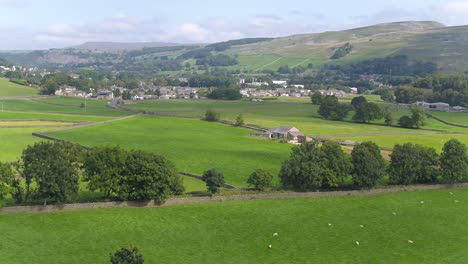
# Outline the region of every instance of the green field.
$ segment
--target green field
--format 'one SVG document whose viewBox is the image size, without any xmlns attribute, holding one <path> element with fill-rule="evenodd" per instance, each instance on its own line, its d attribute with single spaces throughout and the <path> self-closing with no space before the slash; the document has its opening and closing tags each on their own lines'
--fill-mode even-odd
<svg viewBox="0 0 468 264">
<path fill-rule="evenodd" d="M 25 86 L 16 84 L 11 82 L 7 79 L 0 78 L 0 97 L 6 97 L 27 96 L 34 96 L 39 94 L 39 90 L 38 89 Z"/>
<path fill-rule="evenodd" d="M 287 144 L 281 144 L 252 136 L 250 130 L 192 119 L 170 118 L 147 116 L 141 116 L 108 124 L 99 125 L 52 133 L 47 133 L 49 135 L 88 146 L 92 146 L 112 144 L 118 144 L 126 148 L 132 148 L 152 151 L 162 154 L 175 163 L 179 170 L 200 175 L 206 170 L 215 167 L 224 172 L 227 182 L 240 187 L 246 186 L 246 181 L 249 175 L 257 168 L 264 168 L 270 170 L 273 174 L 277 174 L 282 163 L 289 155 L 291 146 Z"/>
<path fill-rule="evenodd" d="M 110 253 L 129 242 L 137 245 L 145 259 L 145 263 L 333 263 L 466 263 L 467 258 L 468 228 L 466 221 L 468 214 L 468 189 L 446 190 L 411 192 L 364 197 L 335 197 L 308 199 L 237 201 L 144 209 L 146 208 L 82 210 L 58 213 L 1 215 L 0 220 L 0 231 L 2 235 L 0 250 L 0 263 L 8 264 L 35 263 L 108 263 Z M 271 236 L 276 232 L 280 235 L 276 237 Z M 412 240 L 415 244 L 409 244 L 407 240 Z M 272 249 L 267 248 L 271 243 Z"/>
</svg>

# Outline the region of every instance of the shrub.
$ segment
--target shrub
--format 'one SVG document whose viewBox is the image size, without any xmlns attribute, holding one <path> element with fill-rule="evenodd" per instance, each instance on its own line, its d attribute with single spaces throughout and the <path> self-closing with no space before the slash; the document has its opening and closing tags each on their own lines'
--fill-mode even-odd
<svg viewBox="0 0 468 264">
<path fill-rule="evenodd" d="M 468 180 L 468 158 L 465 145 L 459 141 L 455 139 L 451 139 L 444 145 L 440 160 L 441 173 L 444 181 L 451 183 L 463 182 Z"/>
<path fill-rule="evenodd" d="M 128 246 L 123 247 L 115 252 L 111 257 L 111 263 L 114 264 L 143 264 L 144 262 L 143 256 L 139 252 L 138 248 L 132 245 L 128 245 Z"/>
<path fill-rule="evenodd" d="M 205 113 L 205 117 L 204 119 L 205 121 L 209 121 L 214 122 L 219 121 L 220 117 L 219 113 L 218 113 L 213 110 L 207 110 Z"/>
<path fill-rule="evenodd" d="M 202 178 L 206 183 L 208 191 L 212 193 L 216 193 L 220 192 L 222 186 L 223 187 L 225 183 L 225 182 L 223 173 L 218 171 L 215 169 L 211 169 L 206 171 L 205 171 Z"/>
<path fill-rule="evenodd" d="M 253 186 L 256 190 L 260 190 L 261 191 L 271 187 L 272 186 L 273 176 L 270 172 L 262 169 L 257 169 L 252 173 L 248 179 L 247 184 L 248 182 L 249 186 Z"/>
</svg>

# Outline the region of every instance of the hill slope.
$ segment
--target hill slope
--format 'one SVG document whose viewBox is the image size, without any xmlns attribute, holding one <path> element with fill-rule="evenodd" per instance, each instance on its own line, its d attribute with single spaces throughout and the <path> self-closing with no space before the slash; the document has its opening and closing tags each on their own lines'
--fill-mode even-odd
<svg viewBox="0 0 468 264">
<path fill-rule="evenodd" d="M 112 51 L 121 50 L 136 50 L 145 48 L 162 47 L 175 46 L 179 45 L 175 43 L 157 42 L 142 42 L 132 43 L 110 42 L 87 42 L 80 45 L 74 46 L 69 48 L 89 50 Z"/>
<path fill-rule="evenodd" d="M 227 68 L 235 70 L 239 69 L 251 71 L 276 70 L 283 65 L 295 66 L 322 65 L 326 63 L 346 63 L 395 55 L 407 55 L 410 59 L 437 63 L 442 72 L 464 72 L 468 70 L 468 26 L 447 27 L 437 22 L 425 21 L 416 22 L 409 21 L 382 24 L 353 29 L 312 34 L 305 34 L 273 39 L 264 39 L 264 41 L 253 43 L 241 40 L 222 43 L 217 44 L 223 48 L 211 50 L 215 53 L 219 53 L 238 58 L 239 64 Z M 199 45 L 190 46 L 170 46 L 129 51 L 114 51 L 71 49 L 2 54 L 0 56 L 11 61 L 21 64 L 40 66 L 90 67 L 104 64 L 113 65 L 123 62 L 151 61 L 158 58 L 172 59 L 191 50 L 203 47 Z M 345 52 L 339 56 L 332 56 L 343 47 L 347 47 Z M 96 48 L 101 44 L 88 44 L 81 47 Z M 133 43 L 134 47 L 144 43 Z"/>
</svg>

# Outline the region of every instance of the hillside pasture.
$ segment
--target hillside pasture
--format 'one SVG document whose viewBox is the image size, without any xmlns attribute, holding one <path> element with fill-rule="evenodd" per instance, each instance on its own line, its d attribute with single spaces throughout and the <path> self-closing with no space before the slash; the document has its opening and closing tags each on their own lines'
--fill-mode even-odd
<svg viewBox="0 0 468 264">
<path fill-rule="evenodd" d="M 8 79 L 0 78 L 0 97 L 12 97 L 31 96 L 35 96 L 39 94 L 39 90 L 35 88 L 25 86 L 14 83 L 9 81 Z"/>
<path fill-rule="evenodd" d="M 468 189 L 451 189 L 356 197 L 335 197 L 244 201 L 229 201 L 217 203 L 185 205 L 155 208 L 124 208 L 83 210 L 54 213 L 1 215 L 0 220 L 0 230 L 3 239 L 0 245 L 0 262 L 5 264 L 40 263 L 109 263 L 109 255 L 125 244 L 131 243 L 137 246 L 144 257 L 146 263 L 237 263 L 429 263 L 465 263 L 468 255 L 465 249 L 468 242 L 468 228 L 465 223 L 468 216 Z M 280 234 L 274 238 L 273 233 Z"/>
<path fill-rule="evenodd" d="M 213 168 L 217 168 L 224 172 L 227 182 L 236 186 L 245 187 L 247 178 L 255 169 L 260 168 L 268 169 L 276 176 L 283 161 L 289 157 L 291 145 L 273 142 L 253 136 L 251 130 L 193 119 L 171 118 L 148 116 L 138 116 L 130 119 L 88 127 L 50 133 L 48 135 L 81 144 L 89 147 L 101 145 L 114 145 L 118 144 L 125 148 L 151 151 L 162 154 L 175 163 L 179 170 L 200 175 L 206 170 Z"/>
</svg>

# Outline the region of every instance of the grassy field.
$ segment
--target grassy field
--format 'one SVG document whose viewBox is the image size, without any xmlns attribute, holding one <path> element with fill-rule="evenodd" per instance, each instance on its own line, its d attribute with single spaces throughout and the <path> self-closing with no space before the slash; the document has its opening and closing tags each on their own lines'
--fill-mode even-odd
<svg viewBox="0 0 468 264">
<path fill-rule="evenodd" d="M 75 142 L 88 146 L 93 146 L 111 144 L 119 144 L 124 147 L 147 150 L 163 154 L 169 159 L 175 162 L 179 170 L 199 174 L 206 170 L 214 167 L 219 169 L 225 173 L 226 181 L 236 186 L 246 186 L 246 181 L 249 175 L 257 168 L 266 168 L 276 175 L 284 159 L 288 158 L 291 149 L 290 145 L 277 143 L 252 136 L 250 130 L 192 119 L 168 118 L 149 116 L 142 116 L 107 124 L 58 132 L 48 133 L 48 135 Z"/>
<path fill-rule="evenodd" d="M 129 115 L 128 113 L 112 109 L 106 107 L 107 102 L 103 101 L 96 101 L 86 100 L 87 108 L 81 107 L 81 104 L 86 102 L 82 99 L 68 98 L 50 98 L 52 99 L 20 100 L 4 100 L 0 102 L 3 106 L 3 111 L 19 111 L 34 112 L 49 113 L 72 114 L 86 115 L 107 116 L 122 116 Z"/>
<path fill-rule="evenodd" d="M 39 94 L 39 90 L 38 89 L 20 85 L 10 82 L 8 79 L 0 78 L 0 97 L 5 97 L 26 96 L 34 96 Z"/>
<path fill-rule="evenodd" d="M 70 212 L 42 214 L 24 214 L 4 215 L 0 217 L 0 230 L 3 238 L 0 243 L 0 263 L 8 264 L 35 263 L 108 263 L 110 254 L 123 245 L 132 243 L 138 246 L 145 259 L 145 263 L 336 263 L 466 263 L 468 253 L 465 249 L 468 242 L 468 227 L 465 222 L 468 215 L 468 189 L 463 189 L 411 192 L 364 197 L 334 197 L 311 199 L 302 199 L 235 201 L 210 204 L 200 204 L 149 209 L 142 208 L 82 210 Z M 271 236 L 276 232 L 280 233 L 278 237 Z M 407 240 L 412 240 L 415 244 L 409 244 Z M 266 247 L 271 244 L 272 250 Z"/>
<path fill-rule="evenodd" d="M 96 116 L 86 115 L 68 114 L 52 113 L 30 112 L 5 111 L 0 113 L 0 120 L 5 121 L 10 120 L 8 121 L 23 120 L 36 120 L 59 121 L 82 122 L 98 122 L 110 120 L 116 117 Z"/>
</svg>

